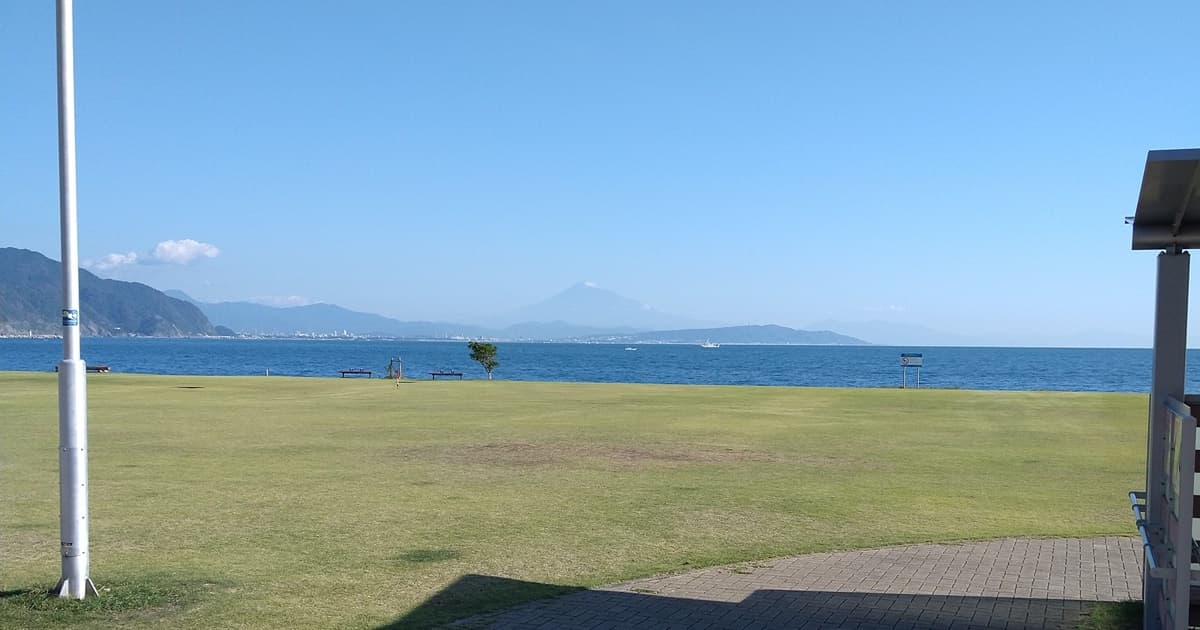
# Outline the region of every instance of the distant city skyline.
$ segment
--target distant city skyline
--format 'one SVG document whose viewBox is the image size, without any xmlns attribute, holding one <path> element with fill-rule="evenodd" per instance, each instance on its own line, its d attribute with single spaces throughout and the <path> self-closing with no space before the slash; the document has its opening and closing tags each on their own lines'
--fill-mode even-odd
<svg viewBox="0 0 1200 630">
<path fill-rule="evenodd" d="M 597 7 L 541 2 L 416 6 L 382 2 L 322 3 L 165 3 L 144 1 L 76 5 L 80 258 L 98 275 L 184 291 L 202 301 L 249 300 L 281 305 L 324 302 L 404 320 L 476 322 L 544 300 L 579 282 L 591 282 L 666 313 L 719 324 L 772 323 L 802 329 L 821 322 L 881 322 L 890 326 L 918 326 L 984 343 L 1031 345 L 1136 345 L 1152 333 L 1154 253 L 1130 251 L 1129 227 L 1147 149 L 1200 146 L 1191 27 L 1200 21 L 1200 5 L 1179 1 L 1148 7 L 1116 2 L 1009 5 L 720 3 L 610 3 Z M 0 245 L 32 249 L 58 260 L 54 5 L 48 2 L 0 5 L 0 136 Z M 1193 295 L 1192 330 L 1200 330 L 1200 299 Z"/>
</svg>

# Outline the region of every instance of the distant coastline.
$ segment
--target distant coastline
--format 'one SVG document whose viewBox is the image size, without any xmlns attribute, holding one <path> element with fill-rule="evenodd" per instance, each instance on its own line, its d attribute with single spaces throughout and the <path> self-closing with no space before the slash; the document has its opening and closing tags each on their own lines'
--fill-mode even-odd
<svg viewBox="0 0 1200 630">
<path fill-rule="evenodd" d="M 136 335 L 108 336 L 82 336 L 83 340 L 138 340 L 214 340 L 237 341 L 371 341 L 405 343 L 464 343 L 468 341 L 487 341 L 495 343 L 583 345 L 687 346 L 698 345 L 692 342 L 674 341 L 641 341 L 633 343 L 618 341 L 516 339 L 486 337 L 436 338 L 363 335 L 260 335 L 240 334 L 227 336 L 217 335 L 168 336 Z M 924 344 L 873 343 L 843 344 L 761 342 L 721 342 L 721 346 L 757 347 L 859 347 L 894 348 L 1001 349 L 1023 349 L 1070 350 L 1083 349 L 1106 350 L 1149 350 L 1150 346 L 1120 345 L 1103 346 L 1081 345 Z M 0 334 L 0 339 L 62 340 L 62 336 L 57 334 Z M 1189 346 L 1188 350 L 1200 350 L 1200 346 Z"/>
<path fill-rule="evenodd" d="M 552 344 L 599 345 L 631 345 L 627 342 L 606 340 L 539 339 L 516 339 L 489 337 L 466 337 L 444 338 L 382 336 L 370 335 L 259 335 L 239 334 L 226 336 L 218 335 L 175 335 L 169 336 L 137 335 L 81 336 L 85 340 L 117 340 L 121 339 L 132 340 L 140 339 L 159 340 L 181 339 L 196 340 L 237 340 L 252 341 L 275 340 L 300 341 L 361 341 L 439 343 L 465 343 L 469 341 L 487 341 L 496 343 Z M 878 345 L 864 342 L 852 344 L 779 342 L 732 342 L 720 342 L 729 346 L 849 346 Z M 30 335 L 0 334 L 0 339 L 16 339 L 61 340 L 63 336 L 56 334 L 36 334 Z M 688 346 L 697 344 L 685 341 L 662 341 L 648 340 L 636 342 L 632 345 L 667 345 Z"/>
</svg>

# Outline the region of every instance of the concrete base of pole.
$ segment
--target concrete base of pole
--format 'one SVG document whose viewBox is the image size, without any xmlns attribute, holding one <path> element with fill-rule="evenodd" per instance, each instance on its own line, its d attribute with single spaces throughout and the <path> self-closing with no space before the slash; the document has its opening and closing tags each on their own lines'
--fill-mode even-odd
<svg viewBox="0 0 1200 630">
<path fill-rule="evenodd" d="M 64 359 L 58 363 L 59 402 L 60 528 L 62 577 L 56 590 L 60 597 L 82 599 L 97 592 L 90 578 L 88 510 L 88 471 L 86 399 L 86 364 L 81 359 Z"/>
<path fill-rule="evenodd" d="M 66 578 L 60 580 L 54 591 L 59 598 L 84 599 L 89 596 L 98 597 L 98 592 L 93 582 L 89 577 L 80 582 L 72 583 Z"/>
</svg>

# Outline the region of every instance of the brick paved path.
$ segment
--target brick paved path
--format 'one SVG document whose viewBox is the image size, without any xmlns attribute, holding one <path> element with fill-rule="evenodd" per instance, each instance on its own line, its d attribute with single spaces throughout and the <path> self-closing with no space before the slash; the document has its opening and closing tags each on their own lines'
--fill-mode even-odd
<svg viewBox="0 0 1200 630">
<path fill-rule="evenodd" d="M 462 620 L 459 627 L 507 629 L 748 629 L 885 628 L 916 629 L 1070 628 L 1090 602 L 1140 599 L 1141 546 L 1132 538 L 1036 540 L 1014 539 L 953 545 L 927 544 L 854 552 L 824 553 L 708 569 L 639 580 L 526 605 L 488 617 Z"/>
</svg>

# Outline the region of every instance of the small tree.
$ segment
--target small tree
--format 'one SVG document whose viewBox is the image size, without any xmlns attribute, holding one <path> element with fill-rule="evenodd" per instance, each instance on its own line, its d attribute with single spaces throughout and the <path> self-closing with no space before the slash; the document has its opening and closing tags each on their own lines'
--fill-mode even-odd
<svg viewBox="0 0 1200 630">
<path fill-rule="evenodd" d="M 479 363 L 487 371 L 488 379 L 492 381 L 492 372 L 499 364 L 496 358 L 497 349 L 495 345 L 491 343 L 477 342 L 472 341 L 468 343 L 471 354 L 471 359 Z"/>
</svg>

